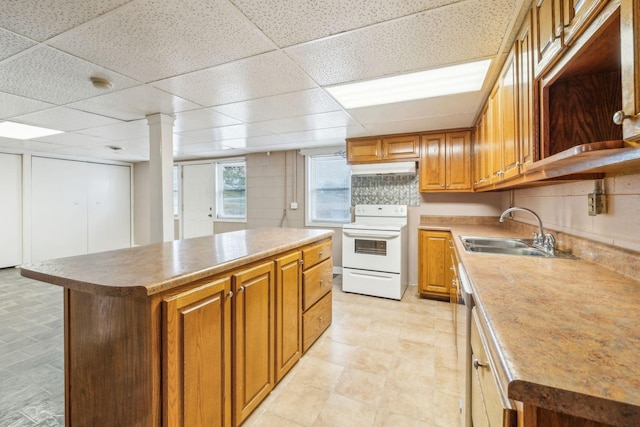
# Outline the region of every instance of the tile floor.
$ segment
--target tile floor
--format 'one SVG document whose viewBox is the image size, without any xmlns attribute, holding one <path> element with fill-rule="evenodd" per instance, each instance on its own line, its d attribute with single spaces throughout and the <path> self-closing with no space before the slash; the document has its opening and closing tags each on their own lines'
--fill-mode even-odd
<svg viewBox="0 0 640 427">
<path fill-rule="evenodd" d="M 242 427 L 265 427 L 311 426 L 318 427 L 382 426 L 427 426 L 450 427 L 459 426 L 458 391 L 460 376 L 456 369 L 456 351 L 449 304 L 417 298 L 415 287 L 409 287 L 402 301 L 396 301 L 343 293 L 339 276 L 335 279 L 333 297 L 333 324 L 246 421 Z M 62 304 L 62 289 L 21 277 L 17 269 L 2 269 L 0 275 L 0 425 L 8 427 L 29 426 L 64 426 Z"/>
</svg>

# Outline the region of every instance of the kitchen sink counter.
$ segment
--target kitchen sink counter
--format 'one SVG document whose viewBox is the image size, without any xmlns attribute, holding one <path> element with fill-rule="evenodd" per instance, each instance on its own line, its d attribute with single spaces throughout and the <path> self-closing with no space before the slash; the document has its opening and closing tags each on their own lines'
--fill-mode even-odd
<svg viewBox="0 0 640 427">
<path fill-rule="evenodd" d="M 332 230 L 309 229 L 264 228 L 266 229 L 244 230 L 203 237 L 161 243 L 28 264 L 21 267 L 21 272 L 23 276 L 61 286 L 78 291 L 105 295 L 146 297 L 188 283 L 262 259 L 333 235 Z"/>
<path fill-rule="evenodd" d="M 459 236 L 515 237 L 530 238 L 529 234 L 517 234 L 506 224 L 501 224 L 496 220 L 482 224 L 446 223 L 441 221 L 430 223 L 423 220 L 418 228 L 451 231 L 459 257 L 470 279 L 477 307 L 497 354 L 499 376 L 504 376 L 508 395 L 512 399 L 536 406 L 605 423 L 622 426 L 640 425 L 640 281 L 589 261 L 580 260 L 465 252 Z"/>
</svg>

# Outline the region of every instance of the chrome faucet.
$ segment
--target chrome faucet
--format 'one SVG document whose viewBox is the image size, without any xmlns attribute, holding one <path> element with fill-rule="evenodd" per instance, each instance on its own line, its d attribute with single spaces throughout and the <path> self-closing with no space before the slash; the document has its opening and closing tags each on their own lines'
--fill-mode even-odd
<svg viewBox="0 0 640 427">
<path fill-rule="evenodd" d="M 542 222 L 539 216 L 533 211 L 529 209 L 520 207 L 510 207 L 503 212 L 500 217 L 499 221 L 503 223 L 507 214 L 514 211 L 520 211 L 527 212 L 531 214 L 537 219 L 539 227 L 539 232 L 534 232 L 533 246 L 538 248 L 542 250 L 546 253 L 551 256 L 555 256 L 555 239 L 553 235 L 549 233 L 545 234 L 544 231 Z"/>
</svg>

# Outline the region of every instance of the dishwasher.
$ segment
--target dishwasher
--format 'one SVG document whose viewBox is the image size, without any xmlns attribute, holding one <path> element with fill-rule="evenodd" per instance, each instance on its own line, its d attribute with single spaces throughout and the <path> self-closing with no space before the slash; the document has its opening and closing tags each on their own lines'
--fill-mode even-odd
<svg viewBox="0 0 640 427">
<path fill-rule="evenodd" d="M 466 272 L 462 263 L 458 263 L 458 274 L 460 285 L 458 288 L 458 319 L 464 319 L 464 322 L 458 321 L 458 339 L 457 343 L 458 362 L 459 372 L 464 374 L 460 389 L 460 408 L 462 416 L 462 427 L 472 427 L 471 410 L 471 391 L 472 359 L 471 343 L 470 339 L 472 318 L 472 309 L 474 304 L 471 286 Z"/>
</svg>

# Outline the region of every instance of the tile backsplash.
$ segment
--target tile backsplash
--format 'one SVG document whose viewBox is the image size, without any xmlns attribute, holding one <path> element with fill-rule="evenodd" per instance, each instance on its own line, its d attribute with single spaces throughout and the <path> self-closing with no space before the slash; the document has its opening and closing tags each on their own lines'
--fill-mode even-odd
<svg viewBox="0 0 640 427">
<path fill-rule="evenodd" d="M 418 190 L 418 176 L 398 175 L 381 175 L 379 176 L 352 176 L 351 187 L 351 199 L 352 205 L 361 204 L 399 204 L 411 206 L 420 206 L 420 194 Z"/>
</svg>

